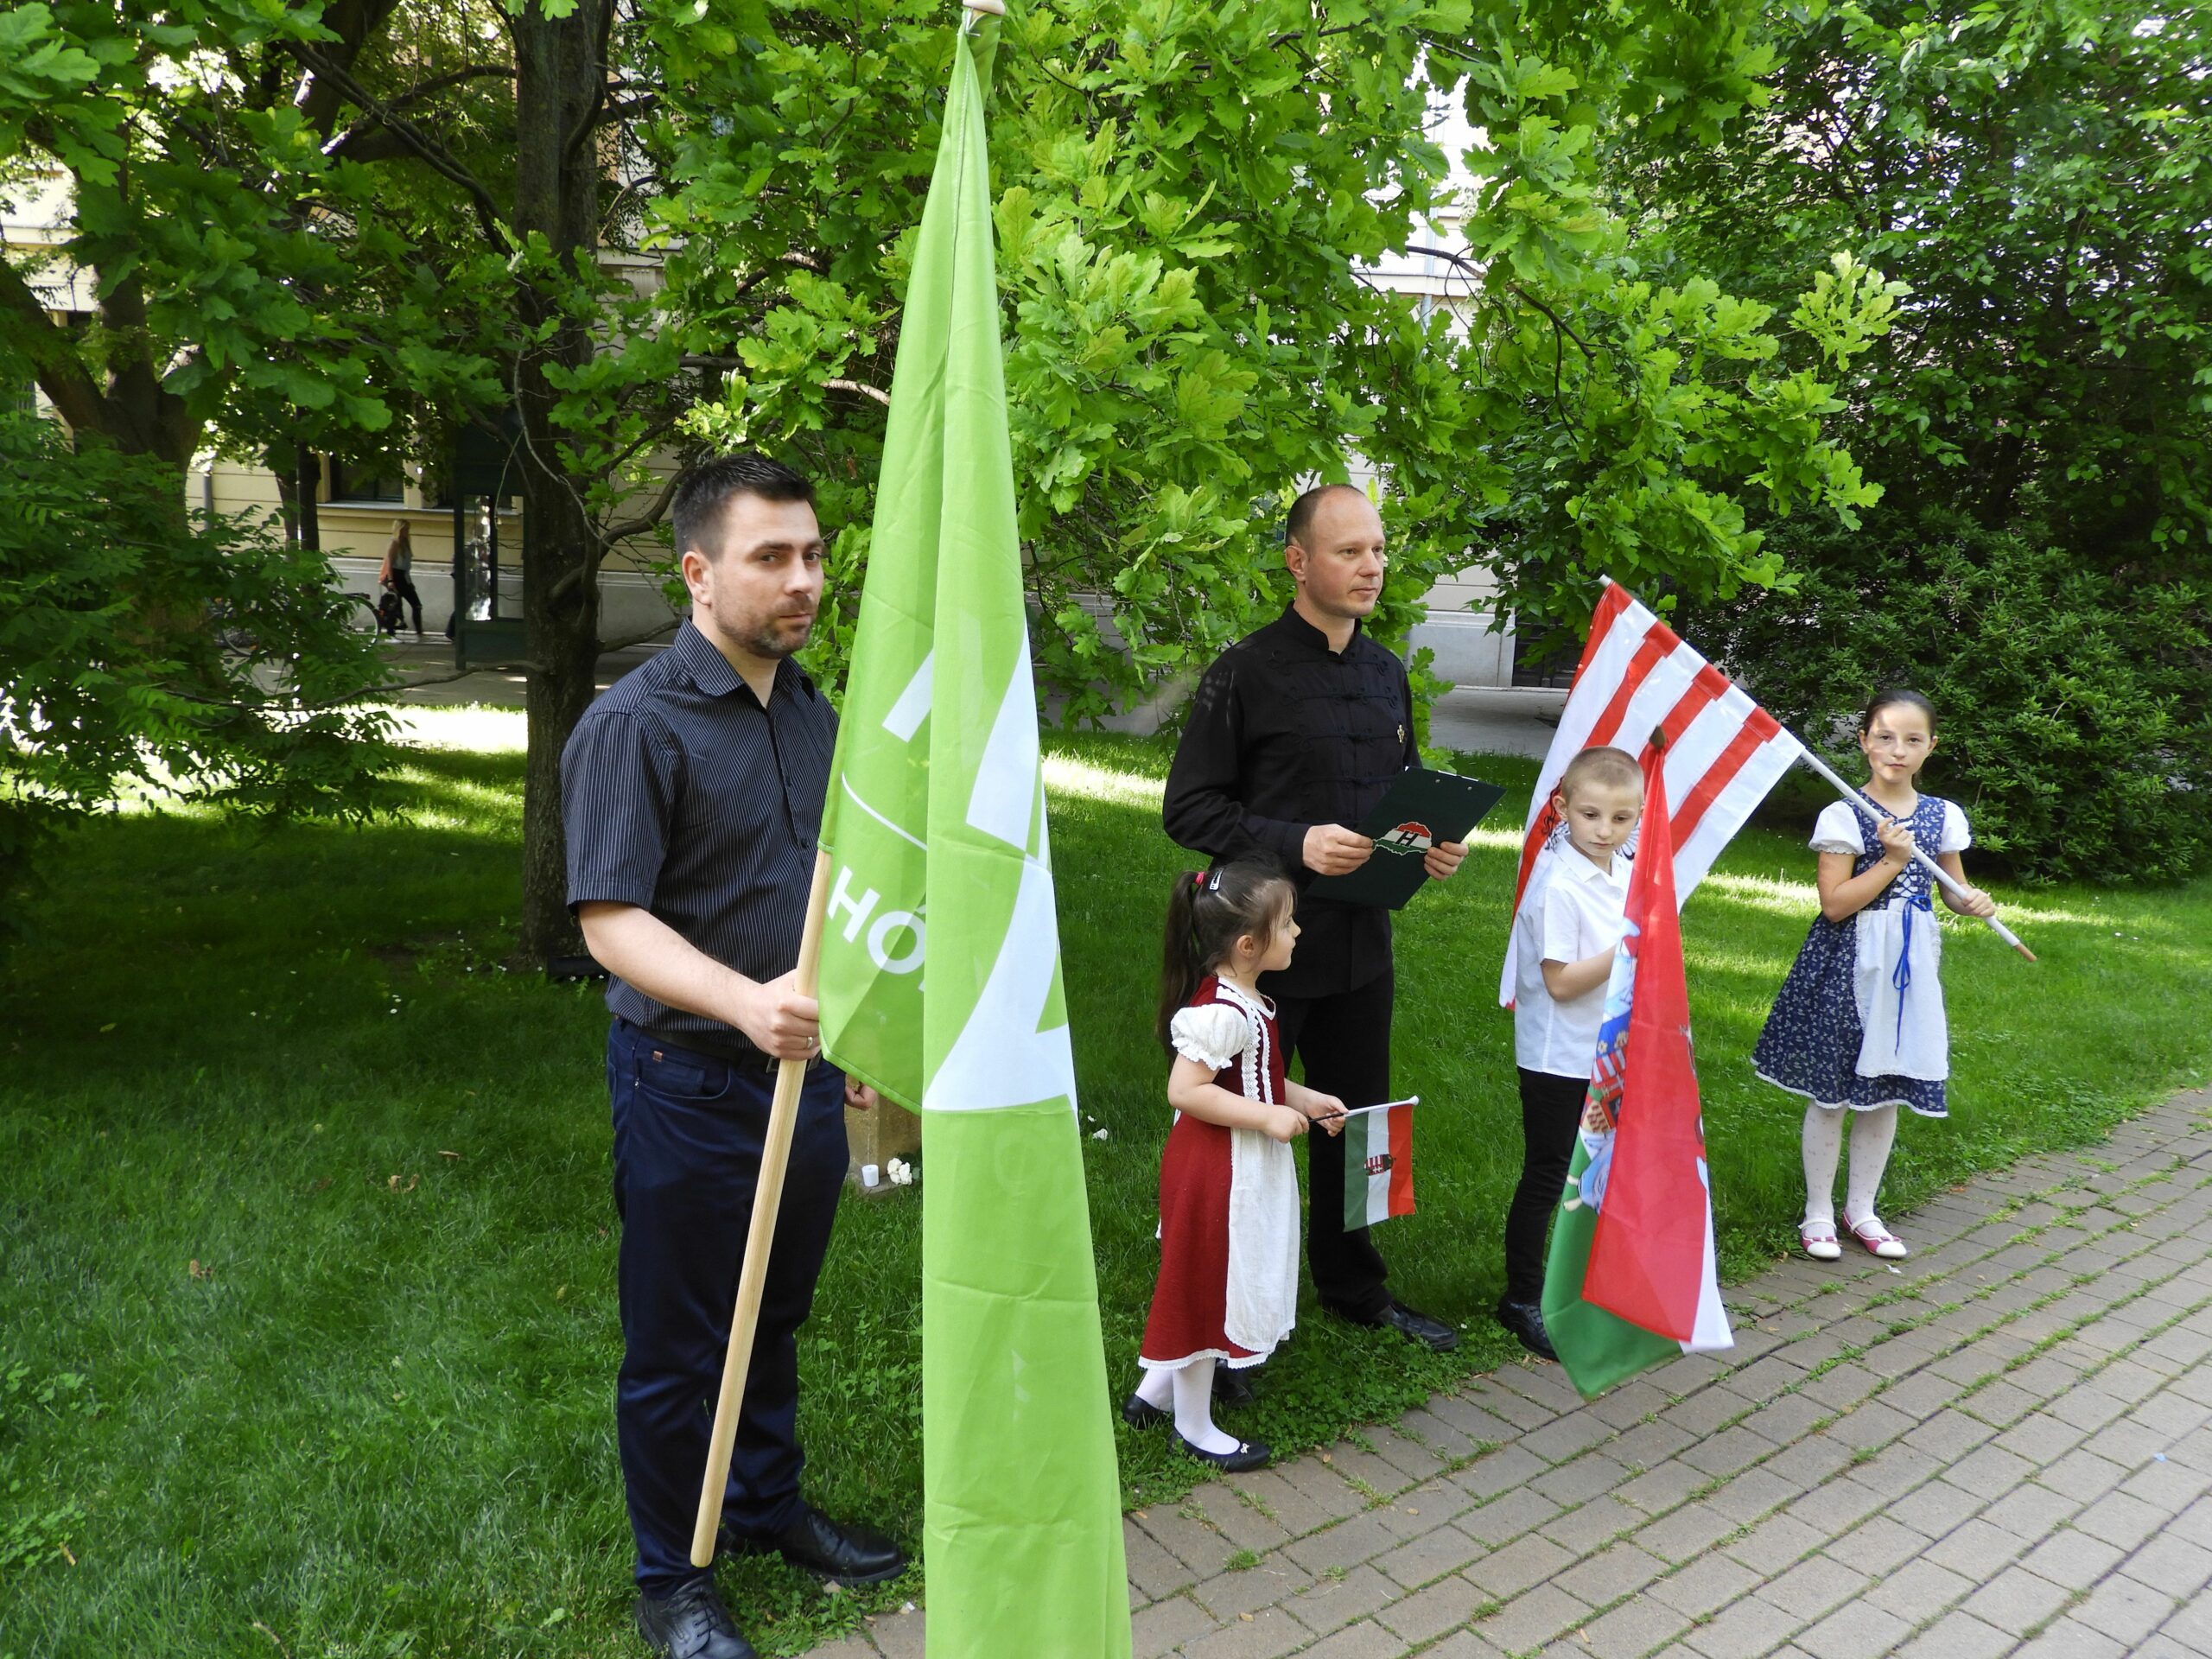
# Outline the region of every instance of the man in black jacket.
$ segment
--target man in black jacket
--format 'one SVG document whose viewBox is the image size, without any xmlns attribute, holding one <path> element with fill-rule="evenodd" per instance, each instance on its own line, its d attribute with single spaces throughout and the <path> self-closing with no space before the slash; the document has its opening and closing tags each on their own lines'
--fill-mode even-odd
<svg viewBox="0 0 2212 1659">
<path fill-rule="evenodd" d="M 1346 874 L 1366 861 L 1374 843 L 1352 830 L 1403 769 L 1418 763 L 1405 666 L 1360 628 L 1378 601 L 1387 561 L 1381 517 L 1362 491 L 1339 484 L 1306 492 L 1291 507 L 1284 559 L 1297 588 L 1286 613 L 1225 652 L 1204 675 L 1169 775 L 1163 809 L 1166 830 L 1179 844 L 1217 860 L 1257 850 L 1274 855 L 1305 887 L 1315 874 Z M 1303 933 L 1292 967 L 1263 978 L 1261 988 L 1275 1001 L 1284 1051 L 1303 1060 L 1306 1084 L 1360 1106 L 1390 1100 L 1389 1038 L 1394 981 L 1389 912 L 1301 895 L 1296 915 Z M 1452 1327 L 1395 1301 L 1386 1288 L 1387 1268 L 1367 1230 L 1343 1228 L 1344 1142 L 1332 1137 L 1308 1136 L 1311 1210 L 1307 1235 L 1308 1265 L 1323 1306 L 1355 1323 L 1388 1325 L 1439 1351 L 1458 1346 Z M 1425 855 L 1428 874 L 1448 879 L 1466 854 L 1463 843 L 1443 842 Z"/>
</svg>

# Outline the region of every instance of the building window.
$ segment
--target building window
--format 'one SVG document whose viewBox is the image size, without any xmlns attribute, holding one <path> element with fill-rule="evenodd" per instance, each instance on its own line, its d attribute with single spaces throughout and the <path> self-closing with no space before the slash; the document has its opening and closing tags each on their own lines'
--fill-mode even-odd
<svg viewBox="0 0 2212 1659">
<path fill-rule="evenodd" d="M 397 471 L 384 470 L 389 463 L 346 461 L 333 457 L 329 463 L 329 489 L 327 499 L 330 504 L 404 505 L 404 482 Z"/>
</svg>

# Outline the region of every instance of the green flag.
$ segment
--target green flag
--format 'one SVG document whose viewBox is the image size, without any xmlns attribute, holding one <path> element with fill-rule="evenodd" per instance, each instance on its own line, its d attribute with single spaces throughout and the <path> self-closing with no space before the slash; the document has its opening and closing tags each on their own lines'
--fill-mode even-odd
<svg viewBox="0 0 2212 1659">
<path fill-rule="evenodd" d="M 823 1033 L 831 1058 L 922 1115 L 925 1536 L 930 1650 L 961 1659 L 1122 1659 L 1132 1647 L 1120 1507 L 1059 955 L 1018 543 L 981 87 L 965 33 L 957 45 L 943 132 L 904 310 L 869 563 L 823 829 L 830 887 L 819 964 Z"/>
</svg>

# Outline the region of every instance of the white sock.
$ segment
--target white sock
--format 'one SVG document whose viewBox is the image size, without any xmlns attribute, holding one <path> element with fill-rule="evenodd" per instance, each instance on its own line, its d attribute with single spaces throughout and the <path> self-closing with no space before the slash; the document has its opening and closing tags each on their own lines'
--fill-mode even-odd
<svg viewBox="0 0 2212 1659">
<path fill-rule="evenodd" d="M 1165 1409 L 1172 1400 L 1173 1371 L 1160 1368 L 1144 1368 L 1141 1373 L 1141 1379 L 1135 1392 L 1136 1397 L 1149 1406 Z"/>
<path fill-rule="evenodd" d="M 1217 1453 L 1234 1451 L 1240 1442 L 1214 1426 L 1211 1414 L 1212 1380 L 1216 1362 L 1211 1357 L 1192 1359 L 1172 1372 L 1175 1425 L 1182 1438 L 1198 1449 Z"/>
<path fill-rule="evenodd" d="M 1892 1148 L 1899 1109 L 1893 1104 L 1853 1114 L 1845 1213 L 1846 1224 L 1855 1225 L 1874 1216 L 1876 1196 Z"/>
<path fill-rule="evenodd" d="M 1816 1224 L 1834 1224 L 1834 1188 L 1841 1147 L 1844 1110 L 1808 1104 L 1802 1132 L 1802 1152 L 1807 1189 L 1805 1223 Z"/>
</svg>

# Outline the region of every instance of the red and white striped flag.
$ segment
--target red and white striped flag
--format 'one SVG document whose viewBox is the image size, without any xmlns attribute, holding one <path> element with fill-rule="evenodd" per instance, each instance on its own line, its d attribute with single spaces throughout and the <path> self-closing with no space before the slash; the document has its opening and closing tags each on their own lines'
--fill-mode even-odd
<svg viewBox="0 0 2212 1659">
<path fill-rule="evenodd" d="M 1582 748 L 1612 745 L 1638 756 L 1655 729 L 1665 737 L 1664 781 L 1669 814 L 1676 906 L 1686 899 L 1766 793 L 1804 751 L 1796 738 L 1623 588 L 1607 579 L 1559 727 L 1532 799 L 1516 891 L 1516 915 L 1538 856 L 1560 823 L 1552 798 L 1565 767 Z M 1510 931 L 1498 1001 L 1510 1007 L 1516 982 L 1514 935 Z"/>
</svg>

